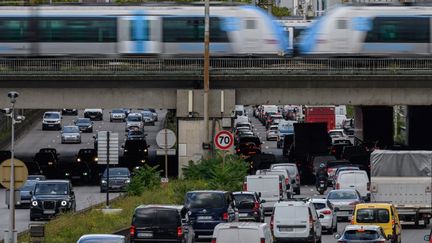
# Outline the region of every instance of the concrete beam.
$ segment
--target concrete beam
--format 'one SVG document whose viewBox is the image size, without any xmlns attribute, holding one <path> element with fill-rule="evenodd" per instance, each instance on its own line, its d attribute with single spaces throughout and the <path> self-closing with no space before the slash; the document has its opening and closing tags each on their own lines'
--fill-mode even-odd
<svg viewBox="0 0 432 243">
<path fill-rule="evenodd" d="M 16 106 L 17 108 L 34 109 L 49 109 L 72 108 L 82 109 L 87 108 L 105 108 L 105 109 L 122 107 L 129 108 L 142 108 L 146 107 L 176 109 L 176 89 L 148 88 L 137 88 L 131 87 L 129 88 L 15 88 L 0 88 L 0 107 L 10 107 L 10 101 L 7 95 L 9 91 L 14 90 L 20 93 Z"/>
<path fill-rule="evenodd" d="M 235 106 L 235 97 L 236 97 L 234 88 L 227 90 L 210 90 L 209 97 L 209 117 L 230 117 L 233 110 Z M 182 90 L 177 90 L 177 117 L 190 117 L 189 110 L 189 90 Z M 202 89 L 192 89 L 192 111 L 191 115 L 196 118 L 203 117 L 203 95 L 204 93 Z M 223 114 L 220 112 L 222 111 L 221 106 L 222 105 L 221 101 L 222 95 L 221 91 L 223 91 L 224 102 L 223 103 Z"/>
</svg>

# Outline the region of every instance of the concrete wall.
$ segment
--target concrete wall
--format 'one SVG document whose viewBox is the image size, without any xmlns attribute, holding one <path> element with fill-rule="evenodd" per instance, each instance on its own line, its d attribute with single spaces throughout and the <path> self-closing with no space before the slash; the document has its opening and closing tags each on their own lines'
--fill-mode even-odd
<svg viewBox="0 0 432 243">
<path fill-rule="evenodd" d="M 215 89 L 209 91 L 209 117 L 230 117 L 233 110 L 235 106 L 235 90 L 232 89 L 228 90 L 213 90 Z M 189 90 L 181 90 L 177 90 L 177 117 L 191 117 L 188 115 L 193 115 L 193 117 L 203 117 L 203 111 L 204 113 L 203 104 L 203 99 L 204 93 L 202 89 L 192 89 L 192 101 L 193 105 L 192 114 L 189 114 L 188 108 L 189 98 Z M 224 100 L 223 104 L 223 108 L 224 114 L 221 113 L 222 107 L 221 109 L 222 102 L 221 104 L 222 95 L 221 91 L 223 91 L 223 96 Z"/>
<path fill-rule="evenodd" d="M 203 145 L 204 139 L 203 128 L 204 124 L 203 120 L 188 120 L 178 119 L 178 144 L 179 148 L 178 151 L 179 171 L 178 173 L 179 177 L 182 177 L 182 168 L 188 165 L 189 160 L 196 162 L 202 158 L 203 154 L 202 143 Z"/>
</svg>

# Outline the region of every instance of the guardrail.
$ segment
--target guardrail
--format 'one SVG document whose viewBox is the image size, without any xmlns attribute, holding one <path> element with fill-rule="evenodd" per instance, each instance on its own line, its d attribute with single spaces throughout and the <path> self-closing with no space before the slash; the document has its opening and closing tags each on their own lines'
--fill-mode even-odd
<svg viewBox="0 0 432 243">
<path fill-rule="evenodd" d="M 210 69 L 211 75 L 310 75 L 427 75 L 432 74 L 432 58 L 415 59 L 405 58 L 302 58 L 254 58 L 212 58 L 210 62 Z M 203 58 L 97 58 L 93 59 L 83 58 L 19 58 L 15 59 L 0 59 L 0 75 L 125 75 L 203 75 Z"/>
</svg>

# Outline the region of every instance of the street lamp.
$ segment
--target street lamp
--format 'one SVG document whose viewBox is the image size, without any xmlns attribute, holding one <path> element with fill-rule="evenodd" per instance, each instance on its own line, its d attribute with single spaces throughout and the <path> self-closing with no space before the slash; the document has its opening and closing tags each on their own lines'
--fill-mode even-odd
<svg viewBox="0 0 432 243">
<path fill-rule="evenodd" d="M 15 119 L 15 114 L 14 110 L 16 101 L 19 95 L 19 93 L 15 91 L 10 91 L 8 94 L 11 104 L 11 108 L 6 108 L 1 111 L 11 118 L 11 157 L 10 178 L 9 201 L 9 229 L 7 242 L 11 243 L 15 243 L 15 236 L 14 238 L 15 232 L 15 180 L 14 176 L 15 172 L 14 163 L 14 125 L 24 120 L 26 118 L 23 116 L 17 116 Z"/>
</svg>

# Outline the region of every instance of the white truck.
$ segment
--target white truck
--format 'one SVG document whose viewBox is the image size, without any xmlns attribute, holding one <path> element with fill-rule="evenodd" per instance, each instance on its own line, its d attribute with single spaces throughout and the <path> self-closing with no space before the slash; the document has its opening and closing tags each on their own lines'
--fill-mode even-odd
<svg viewBox="0 0 432 243">
<path fill-rule="evenodd" d="M 409 222 L 418 225 L 422 224 L 426 227 L 430 222 L 432 215 L 432 187 L 432 151 L 399 151 L 375 150 L 371 155 L 371 202 L 389 202 L 394 204 L 398 212 L 401 222 Z"/>
<path fill-rule="evenodd" d="M 244 187 L 244 191 L 249 191 L 256 192 L 261 195 L 261 199 L 266 201 L 263 203 L 264 213 L 266 214 L 271 213 L 273 209 L 275 203 L 282 200 L 282 199 L 287 197 L 285 184 L 284 179 L 282 175 L 250 175 L 245 178 Z"/>
</svg>

